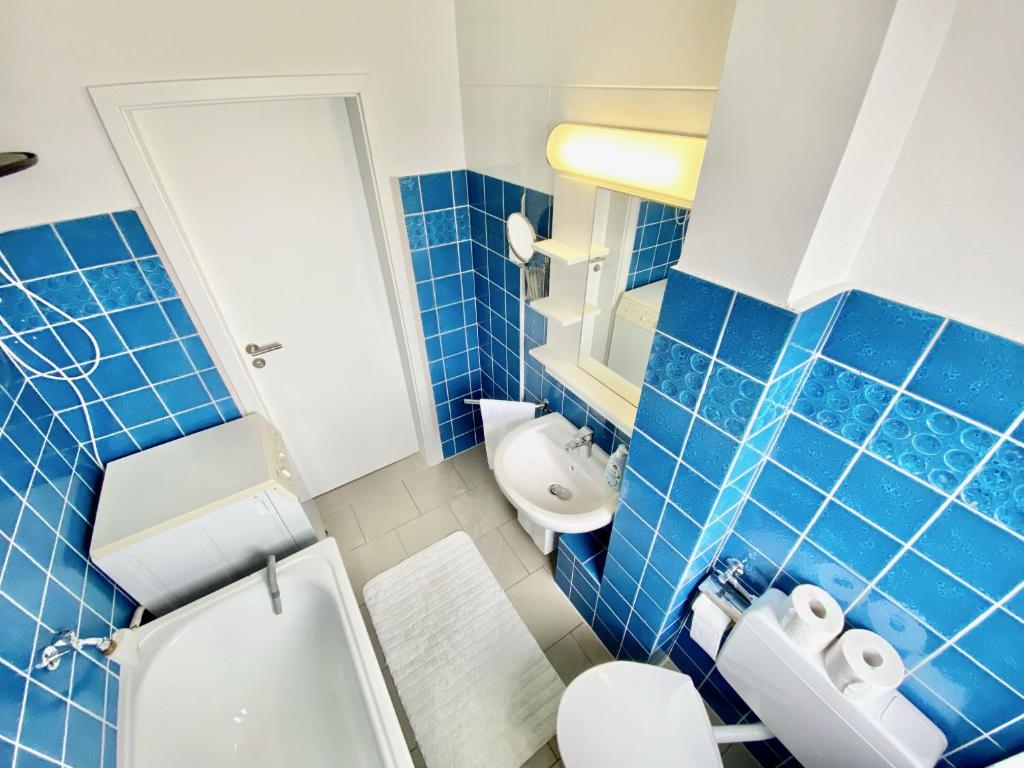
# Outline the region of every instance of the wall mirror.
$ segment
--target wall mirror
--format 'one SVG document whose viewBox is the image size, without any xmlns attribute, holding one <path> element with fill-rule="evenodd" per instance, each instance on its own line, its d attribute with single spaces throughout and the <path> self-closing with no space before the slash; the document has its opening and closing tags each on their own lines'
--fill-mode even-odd
<svg viewBox="0 0 1024 768">
<path fill-rule="evenodd" d="M 634 405 L 638 403 L 669 270 L 679 259 L 689 219 L 689 210 L 600 188 L 596 192 L 592 239 L 601 248 L 591 257 L 588 268 L 577 366 Z"/>
</svg>

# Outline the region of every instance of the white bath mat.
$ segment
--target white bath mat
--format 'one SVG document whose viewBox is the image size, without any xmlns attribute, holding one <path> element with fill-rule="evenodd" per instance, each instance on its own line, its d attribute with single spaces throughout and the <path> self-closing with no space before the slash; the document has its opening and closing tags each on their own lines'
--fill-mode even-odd
<svg viewBox="0 0 1024 768">
<path fill-rule="evenodd" d="M 496 581 L 468 535 L 458 531 L 367 582 L 363 595 L 394 681 L 428 768 L 518 768 L 555 734 L 556 713 L 565 686 Z"/>
</svg>

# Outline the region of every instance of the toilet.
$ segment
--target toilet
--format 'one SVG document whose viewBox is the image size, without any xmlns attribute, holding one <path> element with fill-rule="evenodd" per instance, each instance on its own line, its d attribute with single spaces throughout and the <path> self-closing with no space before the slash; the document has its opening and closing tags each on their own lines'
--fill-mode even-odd
<svg viewBox="0 0 1024 768">
<path fill-rule="evenodd" d="M 794 643 L 780 627 L 786 607 L 786 595 L 771 588 L 751 604 L 729 634 L 716 657 L 717 669 L 763 722 L 754 724 L 713 726 L 691 678 L 679 672 L 635 662 L 613 662 L 595 667 L 577 677 L 565 691 L 558 713 L 556 732 L 565 768 L 719 768 L 722 764 L 718 744 L 778 738 L 805 768 L 932 768 L 948 744 L 941 730 L 897 691 L 853 699 L 845 696 L 835 687 L 825 670 L 821 653 L 809 652 Z"/>
</svg>

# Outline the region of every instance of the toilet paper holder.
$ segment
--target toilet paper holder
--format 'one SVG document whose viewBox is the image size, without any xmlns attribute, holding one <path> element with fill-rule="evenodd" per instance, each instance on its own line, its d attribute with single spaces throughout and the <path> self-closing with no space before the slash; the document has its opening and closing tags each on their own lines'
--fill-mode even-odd
<svg viewBox="0 0 1024 768">
<path fill-rule="evenodd" d="M 739 620 L 742 615 L 750 606 L 754 598 L 743 586 L 738 577 L 744 575 L 744 563 L 736 558 L 730 558 L 726 560 L 724 569 L 713 567 L 709 576 L 699 584 L 698 591 L 704 594 L 735 622 Z"/>
</svg>

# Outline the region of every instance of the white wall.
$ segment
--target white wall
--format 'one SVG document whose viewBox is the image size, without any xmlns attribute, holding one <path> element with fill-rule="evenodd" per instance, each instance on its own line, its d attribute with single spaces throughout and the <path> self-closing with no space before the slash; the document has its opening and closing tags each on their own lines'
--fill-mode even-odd
<svg viewBox="0 0 1024 768">
<path fill-rule="evenodd" d="M 177 2 L 99 0 L 42 2 L 0 1 L 0 148 L 34 150 L 41 158 L 34 169 L 0 180 L 0 231 L 33 224 L 132 207 L 136 201 L 86 93 L 87 85 L 215 77 L 371 72 L 377 95 L 377 115 L 384 134 L 386 172 L 395 176 L 464 166 L 453 0 L 292 0 L 286 3 L 269 0 L 181 0 Z"/>
<path fill-rule="evenodd" d="M 848 281 L 851 267 L 897 161 L 948 32 L 958 0 L 900 0 L 896 6 L 872 77 L 838 169 L 790 292 L 789 305 L 799 309 L 806 308 L 842 289 Z"/>
<path fill-rule="evenodd" d="M 700 183 L 680 261 L 683 270 L 779 305 L 785 305 L 857 118 L 896 0 L 772 0 L 738 0 Z"/>
<path fill-rule="evenodd" d="M 466 156 L 469 168 L 549 192 L 553 190 L 552 174 L 546 162 L 544 151 L 548 131 L 557 122 L 571 121 L 703 135 L 707 133 L 732 16 L 733 0 L 537 0 L 455 0 Z"/>
<path fill-rule="evenodd" d="M 1024 5 L 1018 0 L 990 0 L 960 4 L 902 151 L 849 275 L 853 285 L 1024 341 L 1024 132 L 1024 48 L 1019 37 L 1024 25 Z"/>
</svg>

